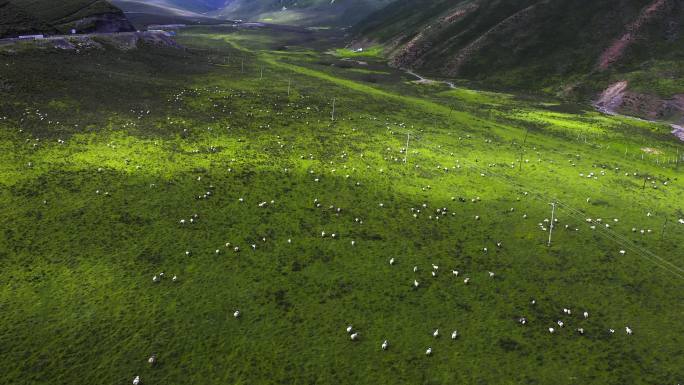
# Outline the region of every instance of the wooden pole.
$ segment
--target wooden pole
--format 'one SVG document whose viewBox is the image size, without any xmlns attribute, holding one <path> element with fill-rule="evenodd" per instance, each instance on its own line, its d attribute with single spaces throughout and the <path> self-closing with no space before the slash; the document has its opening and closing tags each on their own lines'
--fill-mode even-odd
<svg viewBox="0 0 684 385">
<path fill-rule="evenodd" d="M 520 156 L 519 165 L 519 171 L 522 171 L 523 155 L 524 150 L 524 146 L 525 146 L 529 131 L 529 128 L 527 128 L 526 131 L 524 138 L 524 140 L 521 146 Z"/>
<path fill-rule="evenodd" d="M 547 246 L 551 247 L 552 236 L 552 232 L 554 227 L 555 211 L 556 207 L 556 203 L 554 201 L 552 204 L 551 202 L 552 208 L 551 221 L 549 229 L 549 236 Z"/>
</svg>

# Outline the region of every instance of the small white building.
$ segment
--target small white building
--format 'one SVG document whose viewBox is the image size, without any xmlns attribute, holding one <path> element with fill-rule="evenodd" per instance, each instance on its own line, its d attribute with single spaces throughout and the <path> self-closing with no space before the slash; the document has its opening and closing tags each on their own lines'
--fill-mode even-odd
<svg viewBox="0 0 684 385">
<path fill-rule="evenodd" d="M 44 39 L 45 36 L 42 34 L 36 34 L 34 35 L 22 35 L 18 36 L 18 39 L 23 40 L 35 40 Z"/>
</svg>

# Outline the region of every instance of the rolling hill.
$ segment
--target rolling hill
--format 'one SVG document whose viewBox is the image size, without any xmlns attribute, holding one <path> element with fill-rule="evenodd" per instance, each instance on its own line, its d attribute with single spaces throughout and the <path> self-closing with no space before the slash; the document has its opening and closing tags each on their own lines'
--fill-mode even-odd
<svg viewBox="0 0 684 385">
<path fill-rule="evenodd" d="M 103 0 L 72 0 L 56 2 L 44 0 L 0 0 L 0 37 L 13 36 L 30 33 L 66 33 L 74 28 L 79 32 L 106 32 L 129 31 L 135 30 L 121 10 Z"/>
<path fill-rule="evenodd" d="M 579 98 L 594 97 L 598 91 L 620 84 L 628 84 L 609 101 L 618 110 L 642 116 L 680 120 L 684 113 L 678 100 L 684 92 L 682 21 L 684 17 L 684 4 L 673 0 L 579 0 L 570 2 L 551 0 L 490 0 L 432 1 L 400 0 L 370 15 L 355 28 L 358 45 L 383 44 L 393 66 L 412 69 L 436 76 L 468 79 L 491 87 L 540 91 Z"/>
</svg>

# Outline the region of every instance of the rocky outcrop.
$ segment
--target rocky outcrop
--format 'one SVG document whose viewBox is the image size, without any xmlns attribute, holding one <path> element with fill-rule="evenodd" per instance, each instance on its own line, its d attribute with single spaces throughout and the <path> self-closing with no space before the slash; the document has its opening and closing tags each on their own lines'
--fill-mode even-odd
<svg viewBox="0 0 684 385">
<path fill-rule="evenodd" d="M 684 94 L 675 95 L 671 98 L 665 99 L 652 94 L 637 92 L 629 90 L 629 83 L 626 81 L 620 81 L 611 85 L 599 95 L 594 105 L 598 109 L 603 112 L 609 114 L 620 114 L 642 118 L 650 120 L 655 120 L 671 122 L 675 125 L 684 125 Z M 676 131 L 680 134 L 684 134 L 681 130 Z"/>
</svg>

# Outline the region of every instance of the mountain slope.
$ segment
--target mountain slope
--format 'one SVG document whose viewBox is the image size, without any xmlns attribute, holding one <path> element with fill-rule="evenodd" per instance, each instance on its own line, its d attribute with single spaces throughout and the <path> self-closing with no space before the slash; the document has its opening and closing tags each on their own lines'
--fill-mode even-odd
<svg viewBox="0 0 684 385">
<path fill-rule="evenodd" d="M 111 3 L 123 10 L 130 21 L 135 25 L 139 26 L 144 29 L 145 26 L 152 24 L 184 24 L 205 23 L 209 24 L 218 22 L 219 21 L 205 14 L 207 11 L 212 10 L 205 3 L 191 4 L 188 2 L 184 2 L 168 0 L 110 0 Z"/>
<path fill-rule="evenodd" d="M 680 0 L 472 0 L 450 1 L 400 0 L 365 19 L 355 30 L 359 42 L 378 42 L 384 45 L 393 65 L 436 75 L 469 79 L 496 87 L 516 88 L 585 96 L 619 80 L 627 80 L 631 87 L 667 99 L 684 92 L 683 74 L 684 44 L 681 34 L 684 6 Z"/>
<path fill-rule="evenodd" d="M 298 24 L 313 25 L 329 24 L 334 25 L 350 25 L 357 22 L 372 12 L 390 3 L 390 0 L 258 0 L 234 0 L 213 14 L 225 17 Z"/>
<path fill-rule="evenodd" d="M 394 0 L 115 0 L 114 2 L 132 17 L 136 12 L 140 12 L 142 6 L 151 6 L 157 8 L 159 16 L 177 15 L 187 13 L 221 19 L 243 19 L 253 21 L 263 21 L 276 23 L 306 25 L 350 25 L 360 20 L 369 14 L 392 2 Z"/>
<path fill-rule="evenodd" d="M 28 33 L 66 33 L 72 29 L 82 32 L 106 32 L 129 31 L 135 30 L 121 10 L 103 0 L 69 0 L 56 2 L 48 0 L 0 0 L 0 36 L 13 36 Z"/>
</svg>

